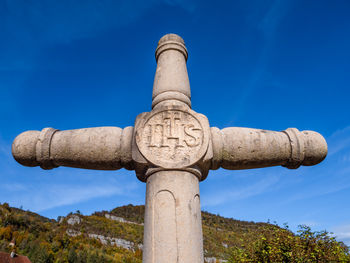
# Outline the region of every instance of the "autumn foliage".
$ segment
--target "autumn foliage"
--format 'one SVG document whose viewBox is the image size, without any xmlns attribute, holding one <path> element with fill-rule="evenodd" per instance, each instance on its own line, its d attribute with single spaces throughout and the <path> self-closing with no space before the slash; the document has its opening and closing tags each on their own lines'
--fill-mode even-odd
<svg viewBox="0 0 350 263">
<path fill-rule="evenodd" d="M 74 224 L 68 224 L 68 220 L 73 214 L 63 218 L 61 216 L 58 221 L 46 218 L 34 213 L 11 207 L 7 204 L 2 204 L 0 208 L 0 251 L 10 252 L 14 250 L 18 253 L 27 256 L 34 263 L 97 263 L 119 262 L 142 263 L 142 253 L 141 246 L 143 235 L 143 222 L 144 206 L 136 206 L 130 205 L 116 208 L 110 211 L 97 212 L 89 216 L 81 215 L 79 211 L 74 215 L 81 217 L 81 222 Z M 295 233 L 291 232 L 287 226 L 280 227 L 275 224 L 249 222 L 230 219 L 208 213 L 203 211 L 202 216 L 205 257 L 223 259 L 231 262 L 350 262 L 349 248 L 342 243 L 338 241 L 326 231 L 314 232 L 307 226 L 300 226 L 299 231 Z M 109 238 L 118 238 L 132 242 L 132 247 L 128 249 L 115 245 L 108 241 L 103 245 L 99 239 L 89 237 L 89 233 Z M 120 222 L 106 217 L 107 213 L 124 219 L 130 222 Z"/>
</svg>

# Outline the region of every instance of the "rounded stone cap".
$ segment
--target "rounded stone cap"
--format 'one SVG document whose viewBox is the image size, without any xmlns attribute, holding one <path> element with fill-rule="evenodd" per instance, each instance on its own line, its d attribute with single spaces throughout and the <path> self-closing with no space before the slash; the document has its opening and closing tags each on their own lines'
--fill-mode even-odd
<svg viewBox="0 0 350 263">
<path fill-rule="evenodd" d="M 158 61 L 158 58 L 161 53 L 169 49 L 176 50 L 180 51 L 184 56 L 187 61 L 188 55 L 184 40 L 179 36 L 175 34 L 166 34 L 159 40 L 157 48 L 155 53 L 156 61 Z"/>
<path fill-rule="evenodd" d="M 173 33 L 168 33 L 170 34 L 167 34 L 162 37 L 161 38 L 158 43 L 158 46 L 165 43 L 166 42 L 171 41 L 175 42 L 179 42 L 181 44 L 185 45 L 185 43 L 183 39 L 178 35 Z"/>
<path fill-rule="evenodd" d="M 314 131 L 310 131 L 306 130 L 301 132 L 304 134 L 304 147 L 305 155 L 303 163 L 303 165 L 308 166 L 315 165 L 319 163 L 324 160 L 327 154 L 328 150 L 327 143 L 323 136 L 320 134 Z"/>
<path fill-rule="evenodd" d="M 36 159 L 36 145 L 38 141 L 40 133 L 40 131 L 27 131 L 18 135 L 15 139 L 12 145 L 12 154 L 15 160 L 21 164 L 26 166 L 35 167 L 33 166 L 38 166 L 39 164 Z"/>
</svg>

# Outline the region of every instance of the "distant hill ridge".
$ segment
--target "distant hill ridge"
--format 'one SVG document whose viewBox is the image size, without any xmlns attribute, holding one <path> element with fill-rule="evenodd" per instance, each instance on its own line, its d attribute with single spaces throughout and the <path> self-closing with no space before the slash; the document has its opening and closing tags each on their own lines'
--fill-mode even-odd
<svg viewBox="0 0 350 263">
<path fill-rule="evenodd" d="M 82 262 L 87 263 L 102 262 L 142 262 L 143 228 L 144 206 L 129 205 L 116 208 L 110 211 L 96 212 L 88 216 L 77 213 L 71 213 L 65 217 L 60 217 L 56 220 L 46 218 L 35 213 L 12 207 L 5 203 L 0 206 L 0 251 L 9 252 L 14 250 L 18 253 L 29 257 L 31 261 L 37 263 L 46 262 Z M 312 232 L 310 228 L 306 226 L 301 227 L 299 233 L 295 234 L 288 230 L 273 224 L 242 221 L 223 217 L 206 212 L 202 212 L 202 219 L 204 242 L 204 250 L 206 261 L 211 263 L 216 262 L 350 262 L 349 250 L 343 243 L 337 241 L 326 232 Z"/>
</svg>

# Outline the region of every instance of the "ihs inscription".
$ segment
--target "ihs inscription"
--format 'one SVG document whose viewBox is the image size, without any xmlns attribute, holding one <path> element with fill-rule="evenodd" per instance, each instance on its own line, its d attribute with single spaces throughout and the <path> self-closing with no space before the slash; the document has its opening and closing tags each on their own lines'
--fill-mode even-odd
<svg viewBox="0 0 350 263">
<path fill-rule="evenodd" d="M 180 165 L 185 166 L 192 164 L 197 157 L 202 147 L 204 136 L 203 128 L 199 120 L 195 116 L 188 112 L 179 110 L 164 110 L 151 115 L 140 129 L 136 140 L 139 148 L 144 157 L 152 163 L 164 167 L 171 167 Z"/>
<path fill-rule="evenodd" d="M 195 147 L 201 144 L 202 130 L 198 122 L 191 120 L 194 118 L 189 118 L 184 112 L 178 111 L 166 111 L 159 114 L 158 118 L 154 118 L 148 122 L 147 126 L 149 134 L 148 138 L 148 147 L 171 147 L 174 153 L 175 148 L 180 147 Z"/>
</svg>

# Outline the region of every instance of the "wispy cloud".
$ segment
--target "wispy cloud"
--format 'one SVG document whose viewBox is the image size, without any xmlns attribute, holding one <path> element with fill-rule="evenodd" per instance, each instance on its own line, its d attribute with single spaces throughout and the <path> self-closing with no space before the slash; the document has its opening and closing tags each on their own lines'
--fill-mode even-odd
<svg viewBox="0 0 350 263">
<path fill-rule="evenodd" d="M 0 71 L 29 71 L 36 67 L 38 58 L 45 48 L 57 45 L 66 45 L 77 40 L 89 38 L 93 38 L 107 32 L 118 30 L 125 27 L 141 18 L 146 13 L 150 10 L 162 4 L 180 7 L 189 12 L 191 12 L 195 9 L 196 5 L 194 1 L 189 2 L 181 0 L 150 0 L 146 1 L 138 0 L 126 0 L 116 1 L 110 0 L 88 1 L 70 1 L 66 0 L 40 1 L 11 0 L 0 2 L 0 21 L 1 55 Z"/>
<path fill-rule="evenodd" d="M 331 229 L 334 234 L 334 235 L 338 240 L 342 240 L 346 245 L 350 246 L 350 224 L 347 224 L 343 225 L 337 226 Z"/>
<path fill-rule="evenodd" d="M 292 3 L 291 1 L 279 1 L 277 0 L 272 2 L 270 6 L 262 17 L 260 21 L 259 23 L 258 21 L 257 27 L 261 30 L 264 35 L 266 41 L 268 42 L 272 41 L 277 30 L 280 22 L 286 14 L 290 7 Z"/>
<path fill-rule="evenodd" d="M 314 221 L 310 220 L 305 221 L 299 222 L 299 225 L 306 225 L 310 227 L 318 227 L 320 225 L 319 222 Z"/>
<path fill-rule="evenodd" d="M 96 198 L 107 197 L 117 195 L 127 195 L 128 192 L 135 188 L 135 185 L 124 186 L 116 185 L 111 185 L 110 183 L 94 185 L 83 185 L 61 184 L 52 185 L 44 184 L 38 186 L 30 185 L 28 186 L 16 183 L 17 184 L 4 184 L 0 186 L 0 189 L 10 192 L 6 201 L 17 207 L 22 206 L 27 209 L 30 208 L 30 211 L 39 212 L 58 207 L 80 203 Z"/>
<path fill-rule="evenodd" d="M 31 205 L 35 211 L 39 212 L 61 206 L 74 204 L 100 197 L 105 197 L 113 195 L 119 195 L 124 194 L 126 189 L 117 186 L 107 185 L 95 185 L 83 186 L 61 185 L 56 185 L 43 192 L 36 195 L 32 196 Z"/>
<path fill-rule="evenodd" d="M 205 195 L 202 200 L 202 207 L 206 207 L 219 205 L 230 202 L 244 199 L 252 197 L 264 193 L 270 189 L 274 185 L 279 181 L 279 176 L 265 176 L 265 178 L 255 183 L 250 185 L 237 188 L 232 187 L 223 189 L 219 189 L 221 190 L 211 193 L 213 194 Z"/>
<path fill-rule="evenodd" d="M 192 13 L 193 12 L 194 12 L 197 7 L 199 1 L 189 0 L 191 1 L 185 0 L 164 0 L 165 3 L 172 6 L 179 6 L 185 10 Z"/>
<path fill-rule="evenodd" d="M 23 41 L 37 42 L 46 41 L 55 43 L 57 42 L 66 43 L 72 40 L 93 36 L 100 32 L 111 28 L 125 25 L 136 19 L 146 10 L 152 6 L 155 1 L 113 1 L 107 0 L 97 1 L 49 1 L 51 2 L 40 1 L 30 2 L 22 0 L 7 1 L 3 9 L 0 20 L 3 27 L 3 31 L 6 32 L 8 37 L 19 38 Z M 17 28 L 11 32 L 12 28 Z"/>
<path fill-rule="evenodd" d="M 36 69 L 38 57 L 45 48 L 49 46 L 60 45 L 65 45 L 80 39 L 95 37 L 102 33 L 110 30 L 122 28 L 141 17 L 143 13 L 149 9 L 154 5 L 155 1 L 143 1 L 139 0 L 127 1 L 113 1 L 109 0 L 93 1 L 69 1 L 65 0 L 59 1 L 37 1 L 31 2 L 23 0 L 15 0 L 0 2 L 0 31 L 2 60 L 0 64 L 0 71 L 13 71 L 17 70 L 26 71 Z"/>
<path fill-rule="evenodd" d="M 350 126 L 349 126 L 345 128 L 337 131 L 332 134 L 328 139 L 329 147 L 329 151 L 328 156 L 331 156 L 336 154 L 343 150 L 348 150 L 350 154 Z"/>
<path fill-rule="evenodd" d="M 306 187 L 301 187 L 297 193 L 290 197 L 289 201 L 293 201 L 307 199 L 336 193 L 350 188 L 350 182 L 349 178 L 350 174 L 350 126 L 337 131 L 327 138 L 327 142 L 329 151 L 328 155 L 322 166 L 317 166 L 312 169 L 307 171 L 307 177 L 313 177 L 318 179 L 311 184 L 306 185 Z"/>
<path fill-rule="evenodd" d="M 339 180 L 333 177 L 336 175 L 333 173 L 332 178 L 326 182 L 323 180 L 317 183 L 315 183 L 313 187 L 308 186 L 307 188 L 303 189 L 298 193 L 289 198 L 287 202 L 302 200 L 323 196 L 336 193 L 343 190 L 350 189 L 350 182 L 348 182 L 348 179 L 344 178 L 343 180 Z"/>
<path fill-rule="evenodd" d="M 326 138 L 330 150 L 335 153 L 329 155 L 323 163 L 314 167 L 302 167 L 297 170 L 289 170 L 279 167 L 236 172 L 241 176 L 236 177 L 233 171 L 217 171 L 218 175 L 214 180 L 215 172 L 206 180 L 211 181 L 211 189 L 202 191 L 202 206 L 209 210 L 213 209 L 227 216 L 237 217 L 248 213 L 251 220 L 260 221 L 267 216 L 281 222 L 288 222 L 293 230 L 297 230 L 297 225 L 304 224 L 319 230 L 328 229 L 336 234 L 337 240 L 341 240 L 350 245 L 350 227 L 332 228 L 340 220 L 344 220 L 349 212 L 345 207 L 347 194 L 350 190 L 350 163 L 348 159 L 350 148 L 346 143 L 350 137 L 350 129 L 347 127 L 334 133 Z M 243 209 L 244 213 L 238 214 L 236 209 Z M 256 206 L 256 201 L 261 198 L 260 205 Z M 255 207 L 256 212 L 251 213 L 251 207 Z M 231 212 L 227 207 L 234 207 Z M 229 183 L 221 183 L 222 179 Z M 336 212 L 337 216 L 329 215 Z M 344 208 L 340 208 L 342 201 Z M 217 190 L 213 189 L 214 183 Z"/>
<path fill-rule="evenodd" d="M 0 154 L 3 158 L 4 157 L 8 158 L 10 156 L 11 148 L 9 144 L 3 140 L 1 138 L 1 133 L 0 136 Z"/>
<path fill-rule="evenodd" d="M 101 171 L 77 170 L 66 168 L 56 169 L 49 171 L 43 171 L 40 169 L 26 168 L 16 164 L 11 155 L 11 146 L 0 138 L 0 202 L 8 202 L 12 206 L 21 207 L 36 212 L 41 212 L 49 209 L 76 204 L 99 198 L 104 198 L 112 196 L 129 196 L 133 198 L 133 191 L 140 186 L 134 181 L 129 182 L 126 170 L 115 179 L 115 175 L 102 173 Z M 43 172 L 49 174 L 49 176 L 43 175 Z"/>
<path fill-rule="evenodd" d="M 102 32 L 115 28 L 122 27 L 138 19 L 151 8 L 163 3 L 172 6 L 178 6 L 188 11 L 193 11 L 196 6 L 196 1 L 170 0 L 151 0 L 147 1 L 137 0 L 125 1 L 127 0 L 115 1 L 110 0 L 90 1 L 77 1 L 57 0 L 48 2 L 42 1 L 29 2 L 24 0 L 13 0 L 11 1 L 5 1 L 0 9 L 0 20 L 2 27 L 0 31 L 4 37 L 19 40 L 28 44 L 28 41 L 38 43 L 46 42 L 57 43 L 68 43 L 73 40 L 94 36 Z"/>
<path fill-rule="evenodd" d="M 274 1 L 270 2 L 258 1 L 255 8 L 251 9 L 252 14 L 247 16 L 249 19 L 249 23 L 259 31 L 260 31 L 264 39 L 264 41 L 259 55 L 257 58 L 256 63 L 251 75 L 238 98 L 238 100 L 235 104 L 234 109 L 235 115 L 238 119 L 247 104 L 247 100 L 254 90 L 258 88 L 264 76 L 270 56 L 273 51 L 276 34 L 280 22 L 287 13 L 292 3 L 291 1 Z M 234 118 L 229 124 L 230 124 L 236 121 Z"/>
</svg>

